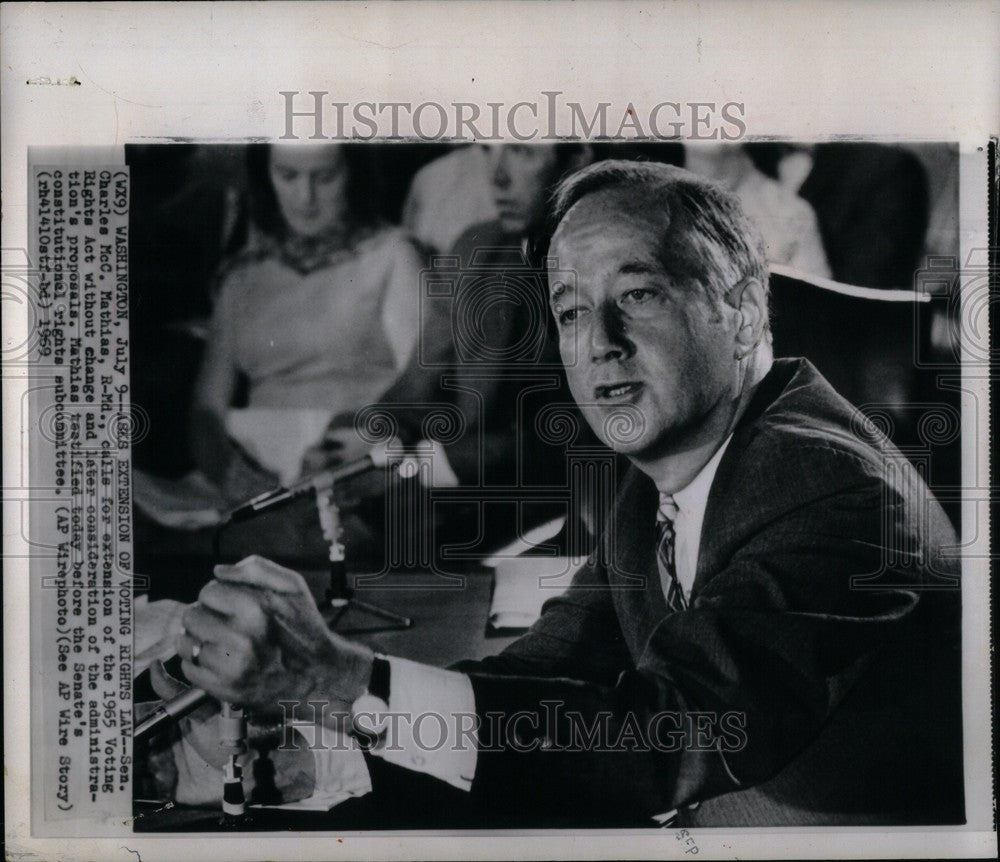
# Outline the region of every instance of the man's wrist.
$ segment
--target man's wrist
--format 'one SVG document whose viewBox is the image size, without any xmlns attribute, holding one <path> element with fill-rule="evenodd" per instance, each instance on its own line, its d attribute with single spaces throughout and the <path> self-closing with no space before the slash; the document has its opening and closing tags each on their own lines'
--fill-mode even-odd
<svg viewBox="0 0 1000 862">
<path fill-rule="evenodd" d="M 325 648 L 314 664 L 319 670 L 318 677 L 312 686 L 312 694 L 318 699 L 324 697 L 347 708 L 366 691 L 371 679 L 375 655 L 374 651 L 364 645 L 346 641 L 332 634 Z"/>
<path fill-rule="evenodd" d="M 367 691 L 371 681 L 376 658 L 376 654 L 371 648 L 361 645 L 351 645 L 357 647 L 349 656 L 345 656 L 347 663 L 345 667 L 346 699 L 348 704 L 352 703 Z"/>
<path fill-rule="evenodd" d="M 371 676 L 365 691 L 351 704 L 351 731 L 365 750 L 370 750 L 381 741 L 385 733 L 385 721 L 388 715 L 391 690 L 391 669 L 388 659 L 384 656 L 376 654 L 373 659 Z"/>
</svg>

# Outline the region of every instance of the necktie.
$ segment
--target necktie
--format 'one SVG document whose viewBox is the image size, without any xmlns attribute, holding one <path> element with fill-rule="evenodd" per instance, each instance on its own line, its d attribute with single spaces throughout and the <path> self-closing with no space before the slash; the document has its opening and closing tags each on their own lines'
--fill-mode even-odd
<svg viewBox="0 0 1000 862">
<path fill-rule="evenodd" d="M 672 613 L 686 609 L 686 603 L 681 586 L 677 577 L 675 562 L 675 532 L 674 525 L 678 510 L 672 495 L 660 494 L 660 505 L 657 515 L 656 537 L 657 541 L 657 561 L 664 598 L 669 612 Z"/>
</svg>

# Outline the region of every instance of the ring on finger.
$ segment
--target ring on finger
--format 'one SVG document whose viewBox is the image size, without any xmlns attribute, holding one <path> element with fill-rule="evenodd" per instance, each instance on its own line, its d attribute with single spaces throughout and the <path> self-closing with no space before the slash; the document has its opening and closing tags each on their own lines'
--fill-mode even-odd
<svg viewBox="0 0 1000 862">
<path fill-rule="evenodd" d="M 197 641 L 186 627 L 182 629 L 182 634 L 191 642 L 190 659 L 191 663 L 196 667 L 200 666 L 199 658 L 204 646 L 204 642 Z"/>
</svg>

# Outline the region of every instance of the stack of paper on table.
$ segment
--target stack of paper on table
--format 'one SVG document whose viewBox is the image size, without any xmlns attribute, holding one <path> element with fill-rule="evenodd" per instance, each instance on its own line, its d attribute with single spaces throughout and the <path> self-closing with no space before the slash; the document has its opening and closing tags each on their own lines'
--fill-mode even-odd
<svg viewBox="0 0 1000 862">
<path fill-rule="evenodd" d="M 583 558 L 525 556 L 503 561 L 495 568 L 495 584 L 489 619 L 490 625 L 496 629 L 527 629 L 539 618 L 544 601 L 562 594 L 569 586 L 575 573 L 584 562 Z"/>
<path fill-rule="evenodd" d="M 142 512 L 157 523 L 174 529 L 195 530 L 216 525 L 222 520 L 222 512 L 228 508 L 228 503 L 216 487 L 199 471 L 193 471 L 180 478 L 173 479 L 155 476 L 138 469 L 132 469 L 133 501 Z"/>
<path fill-rule="evenodd" d="M 564 520 L 560 518 L 533 530 L 486 561 L 486 565 L 494 568 L 494 589 L 489 616 L 489 623 L 493 629 L 527 629 L 540 617 L 542 606 L 548 599 L 561 594 L 568 588 L 576 572 L 586 559 L 561 556 L 537 556 L 536 546 L 555 536 L 563 526 Z"/>
</svg>

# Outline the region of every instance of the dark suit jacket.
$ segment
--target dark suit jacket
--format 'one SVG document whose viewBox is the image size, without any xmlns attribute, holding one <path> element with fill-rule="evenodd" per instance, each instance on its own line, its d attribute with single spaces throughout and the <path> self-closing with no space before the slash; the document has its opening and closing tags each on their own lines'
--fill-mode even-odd
<svg viewBox="0 0 1000 862">
<path fill-rule="evenodd" d="M 649 822 L 650 815 L 679 808 L 683 822 L 708 825 L 961 822 L 964 816 L 961 757 L 958 561 L 941 553 L 956 542 L 954 531 L 924 483 L 890 442 L 855 422 L 856 413 L 805 360 L 778 360 L 758 389 L 723 458 L 710 491 L 690 607 L 670 616 L 664 604 L 654 557 L 655 486 L 635 469 L 625 476 L 601 546 L 564 595 L 549 601 L 534 628 L 497 657 L 459 666 L 471 676 L 482 724 L 469 821 L 493 825 L 617 825 Z M 689 731 L 682 751 L 642 750 L 642 732 L 657 713 L 672 713 L 685 725 L 696 713 L 743 715 L 743 735 L 731 716 L 699 739 Z M 605 720 L 612 751 L 565 743 Z M 491 712 L 508 717 L 520 711 L 536 717 L 515 723 L 488 720 Z M 657 725 L 666 738 L 677 723 Z"/>
</svg>

